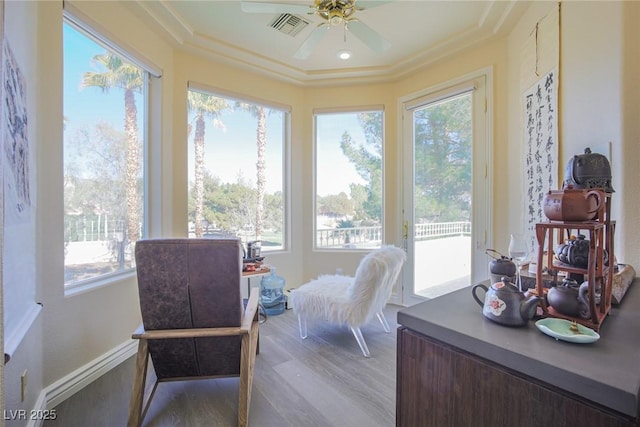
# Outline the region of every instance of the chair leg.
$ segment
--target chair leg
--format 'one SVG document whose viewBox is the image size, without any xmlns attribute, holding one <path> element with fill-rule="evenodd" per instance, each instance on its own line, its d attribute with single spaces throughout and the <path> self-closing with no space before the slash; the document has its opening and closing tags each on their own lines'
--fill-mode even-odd
<svg viewBox="0 0 640 427">
<path fill-rule="evenodd" d="M 241 349 L 241 360 L 240 377 L 239 394 L 238 417 L 238 427 L 246 427 L 248 424 L 251 396 L 258 336 L 259 328 L 259 322 L 254 320 L 249 334 L 243 335 Z"/>
<path fill-rule="evenodd" d="M 307 324 L 306 319 L 303 315 L 299 314 L 298 313 L 298 318 L 299 332 L 301 339 L 306 339 L 308 335 L 307 334 Z"/>
<path fill-rule="evenodd" d="M 385 332 L 388 333 L 390 333 L 391 332 L 390 327 L 383 312 L 381 311 L 377 313 L 376 314 L 376 315 L 383 327 Z"/>
<path fill-rule="evenodd" d="M 370 353 L 363 337 L 361 331 L 359 327 L 352 327 L 350 328 L 357 341 L 364 356 L 365 357 L 370 357 Z"/>
<path fill-rule="evenodd" d="M 135 371 L 130 402 L 130 404 L 127 427 L 137 427 L 141 425 L 143 417 L 142 410 L 147 372 L 148 360 L 149 352 L 147 339 L 140 339 L 137 353 Z"/>
</svg>

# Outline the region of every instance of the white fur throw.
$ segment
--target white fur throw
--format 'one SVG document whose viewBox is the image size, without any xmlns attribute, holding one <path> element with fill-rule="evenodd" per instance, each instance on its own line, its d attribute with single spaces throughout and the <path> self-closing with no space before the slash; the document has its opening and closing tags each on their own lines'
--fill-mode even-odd
<svg viewBox="0 0 640 427">
<path fill-rule="evenodd" d="M 320 318 L 336 324 L 346 324 L 351 327 L 357 327 L 364 324 L 374 315 L 383 309 L 390 295 L 406 257 L 405 251 L 389 244 L 371 252 L 363 258 L 356 271 L 355 277 L 336 275 L 322 275 L 296 289 L 291 292 L 293 308 L 295 312 L 308 318 Z"/>
</svg>

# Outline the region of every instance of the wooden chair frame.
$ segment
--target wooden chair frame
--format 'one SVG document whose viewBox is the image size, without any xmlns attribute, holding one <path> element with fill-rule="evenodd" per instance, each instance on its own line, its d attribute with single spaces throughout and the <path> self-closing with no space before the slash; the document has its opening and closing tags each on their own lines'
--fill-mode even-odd
<svg viewBox="0 0 640 427">
<path fill-rule="evenodd" d="M 241 357 L 238 414 L 238 427 L 244 427 L 248 425 L 249 410 L 256 354 L 258 353 L 258 343 L 259 327 L 258 316 L 259 290 L 254 287 L 248 300 L 240 327 L 177 329 L 145 331 L 142 325 L 132 334 L 132 338 L 139 340 L 128 420 L 128 427 L 139 427 L 144 419 L 159 382 L 219 378 L 220 376 L 207 376 L 180 378 L 169 378 L 161 380 L 156 379 L 150 393 L 145 397 L 146 380 L 149 357 L 149 350 L 148 341 L 158 339 L 195 338 L 231 336 L 241 336 Z"/>
</svg>

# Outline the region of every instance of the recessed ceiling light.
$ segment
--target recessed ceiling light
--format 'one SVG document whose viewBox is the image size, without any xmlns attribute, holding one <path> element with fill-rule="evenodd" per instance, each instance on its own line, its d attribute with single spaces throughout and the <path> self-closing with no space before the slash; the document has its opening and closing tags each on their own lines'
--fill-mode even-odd
<svg viewBox="0 0 640 427">
<path fill-rule="evenodd" d="M 337 55 L 340 59 L 345 60 L 349 59 L 351 56 L 352 55 L 350 51 L 346 50 L 340 50 Z"/>
</svg>

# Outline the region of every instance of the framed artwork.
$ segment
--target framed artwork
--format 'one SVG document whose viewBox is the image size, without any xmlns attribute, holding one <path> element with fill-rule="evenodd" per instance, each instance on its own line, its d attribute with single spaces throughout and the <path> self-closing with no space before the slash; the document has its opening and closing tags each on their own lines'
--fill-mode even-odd
<svg viewBox="0 0 640 427">
<path fill-rule="evenodd" d="M 2 72 L 3 94 L 2 99 L 3 109 L 3 133 L 4 205 L 5 225 L 9 226 L 29 220 L 32 208 L 30 174 L 30 146 L 28 136 L 28 123 L 26 93 L 26 80 L 16 60 L 8 40 L 3 36 L 2 61 Z"/>
<path fill-rule="evenodd" d="M 4 390 L 3 380 L 4 376 L 3 370 L 4 366 L 8 361 L 8 356 L 4 351 L 4 316 L 3 283 L 3 258 L 4 236 L 4 162 L 2 153 L 4 153 L 4 123 L 0 128 L 0 346 L 2 346 L 4 357 L 4 362 L 0 367 L 0 387 Z M 4 0 L 0 0 L 0 47 L 4 45 Z M 0 124 L 4 115 L 4 105 L 0 102 Z M 4 100 L 4 89 L 0 84 L 0 100 Z M 0 64 L 3 64 L 3 49 L 0 48 Z M 4 409 L 4 392 L 2 394 L 0 404 Z M 0 75 L 2 75 L 2 65 L 0 65 Z"/>
</svg>

